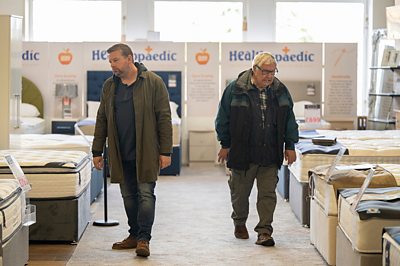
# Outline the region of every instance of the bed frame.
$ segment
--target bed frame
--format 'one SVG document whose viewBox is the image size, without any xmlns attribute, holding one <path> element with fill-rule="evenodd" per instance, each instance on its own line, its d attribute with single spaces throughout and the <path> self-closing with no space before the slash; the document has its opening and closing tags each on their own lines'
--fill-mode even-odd
<svg viewBox="0 0 400 266">
<path fill-rule="evenodd" d="M 44 118 L 44 107 L 42 95 L 40 91 L 36 85 L 31 81 L 28 79 L 24 77 L 22 77 L 22 103 L 28 103 L 33 105 L 36 106 L 40 113 L 40 118 Z"/>
</svg>

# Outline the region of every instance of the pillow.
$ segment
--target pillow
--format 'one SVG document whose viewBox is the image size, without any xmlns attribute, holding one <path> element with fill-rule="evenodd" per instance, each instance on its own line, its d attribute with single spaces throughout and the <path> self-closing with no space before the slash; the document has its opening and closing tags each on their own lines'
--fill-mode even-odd
<svg viewBox="0 0 400 266">
<path fill-rule="evenodd" d="M 40 115 L 40 113 L 36 106 L 27 103 L 23 103 L 22 102 L 20 112 L 21 110 L 21 116 L 24 117 L 39 117 Z"/>
<path fill-rule="evenodd" d="M 92 118 L 96 118 L 98 109 L 100 104 L 100 102 L 94 101 L 89 101 L 87 102 L 88 110 L 88 114 L 87 116 Z"/>
</svg>

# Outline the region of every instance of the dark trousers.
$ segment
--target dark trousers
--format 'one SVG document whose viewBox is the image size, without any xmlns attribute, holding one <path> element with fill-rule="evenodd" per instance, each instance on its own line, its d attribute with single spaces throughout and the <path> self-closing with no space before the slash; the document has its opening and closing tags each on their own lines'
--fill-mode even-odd
<svg viewBox="0 0 400 266">
<path fill-rule="evenodd" d="M 126 213 L 128 218 L 129 234 L 135 237 L 139 240 L 145 240 L 150 241 L 151 237 L 151 232 L 154 221 L 155 213 L 155 204 L 156 198 L 154 191 L 156 183 L 155 182 L 141 183 L 137 181 L 136 166 L 136 161 L 123 161 L 124 183 L 119 185 L 122 196 Z"/>
</svg>

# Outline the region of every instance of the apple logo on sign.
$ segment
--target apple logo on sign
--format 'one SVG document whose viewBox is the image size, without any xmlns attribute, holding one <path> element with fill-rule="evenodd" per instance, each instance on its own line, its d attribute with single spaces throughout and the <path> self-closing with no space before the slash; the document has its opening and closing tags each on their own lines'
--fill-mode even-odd
<svg viewBox="0 0 400 266">
<path fill-rule="evenodd" d="M 207 49 L 203 49 L 202 51 L 201 49 L 201 52 L 196 53 L 196 60 L 198 64 L 203 65 L 208 63 L 210 56 L 208 52 L 207 53 Z"/>
<path fill-rule="evenodd" d="M 68 48 L 58 54 L 58 58 L 59 62 L 63 65 L 67 65 L 70 64 L 73 58 L 73 56 L 69 49 Z"/>
</svg>

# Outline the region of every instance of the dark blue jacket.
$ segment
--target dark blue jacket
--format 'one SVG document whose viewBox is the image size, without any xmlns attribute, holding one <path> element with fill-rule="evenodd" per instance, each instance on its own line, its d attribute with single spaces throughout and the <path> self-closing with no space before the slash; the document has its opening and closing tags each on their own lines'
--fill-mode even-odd
<svg viewBox="0 0 400 266">
<path fill-rule="evenodd" d="M 223 148 L 230 148 L 227 165 L 230 168 L 241 170 L 248 170 L 250 162 L 250 140 L 253 115 L 251 111 L 251 102 L 248 93 L 252 86 L 251 81 L 252 70 L 250 69 L 239 74 L 238 78 L 229 84 L 225 90 L 221 99 L 215 123 L 217 137 Z M 277 99 L 279 107 L 276 116 L 277 136 L 274 136 L 278 144 L 276 153 L 278 160 L 278 167 L 282 165 L 284 156 L 283 155 L 284 145 L 286 150 L 294 150 L 295 145 L 298 141 L 298 128 L 293 111 L 293 102 L 290 94 L 286 86 L 276 77 L 271 86 L 272 91 Z"/>
</svg>

